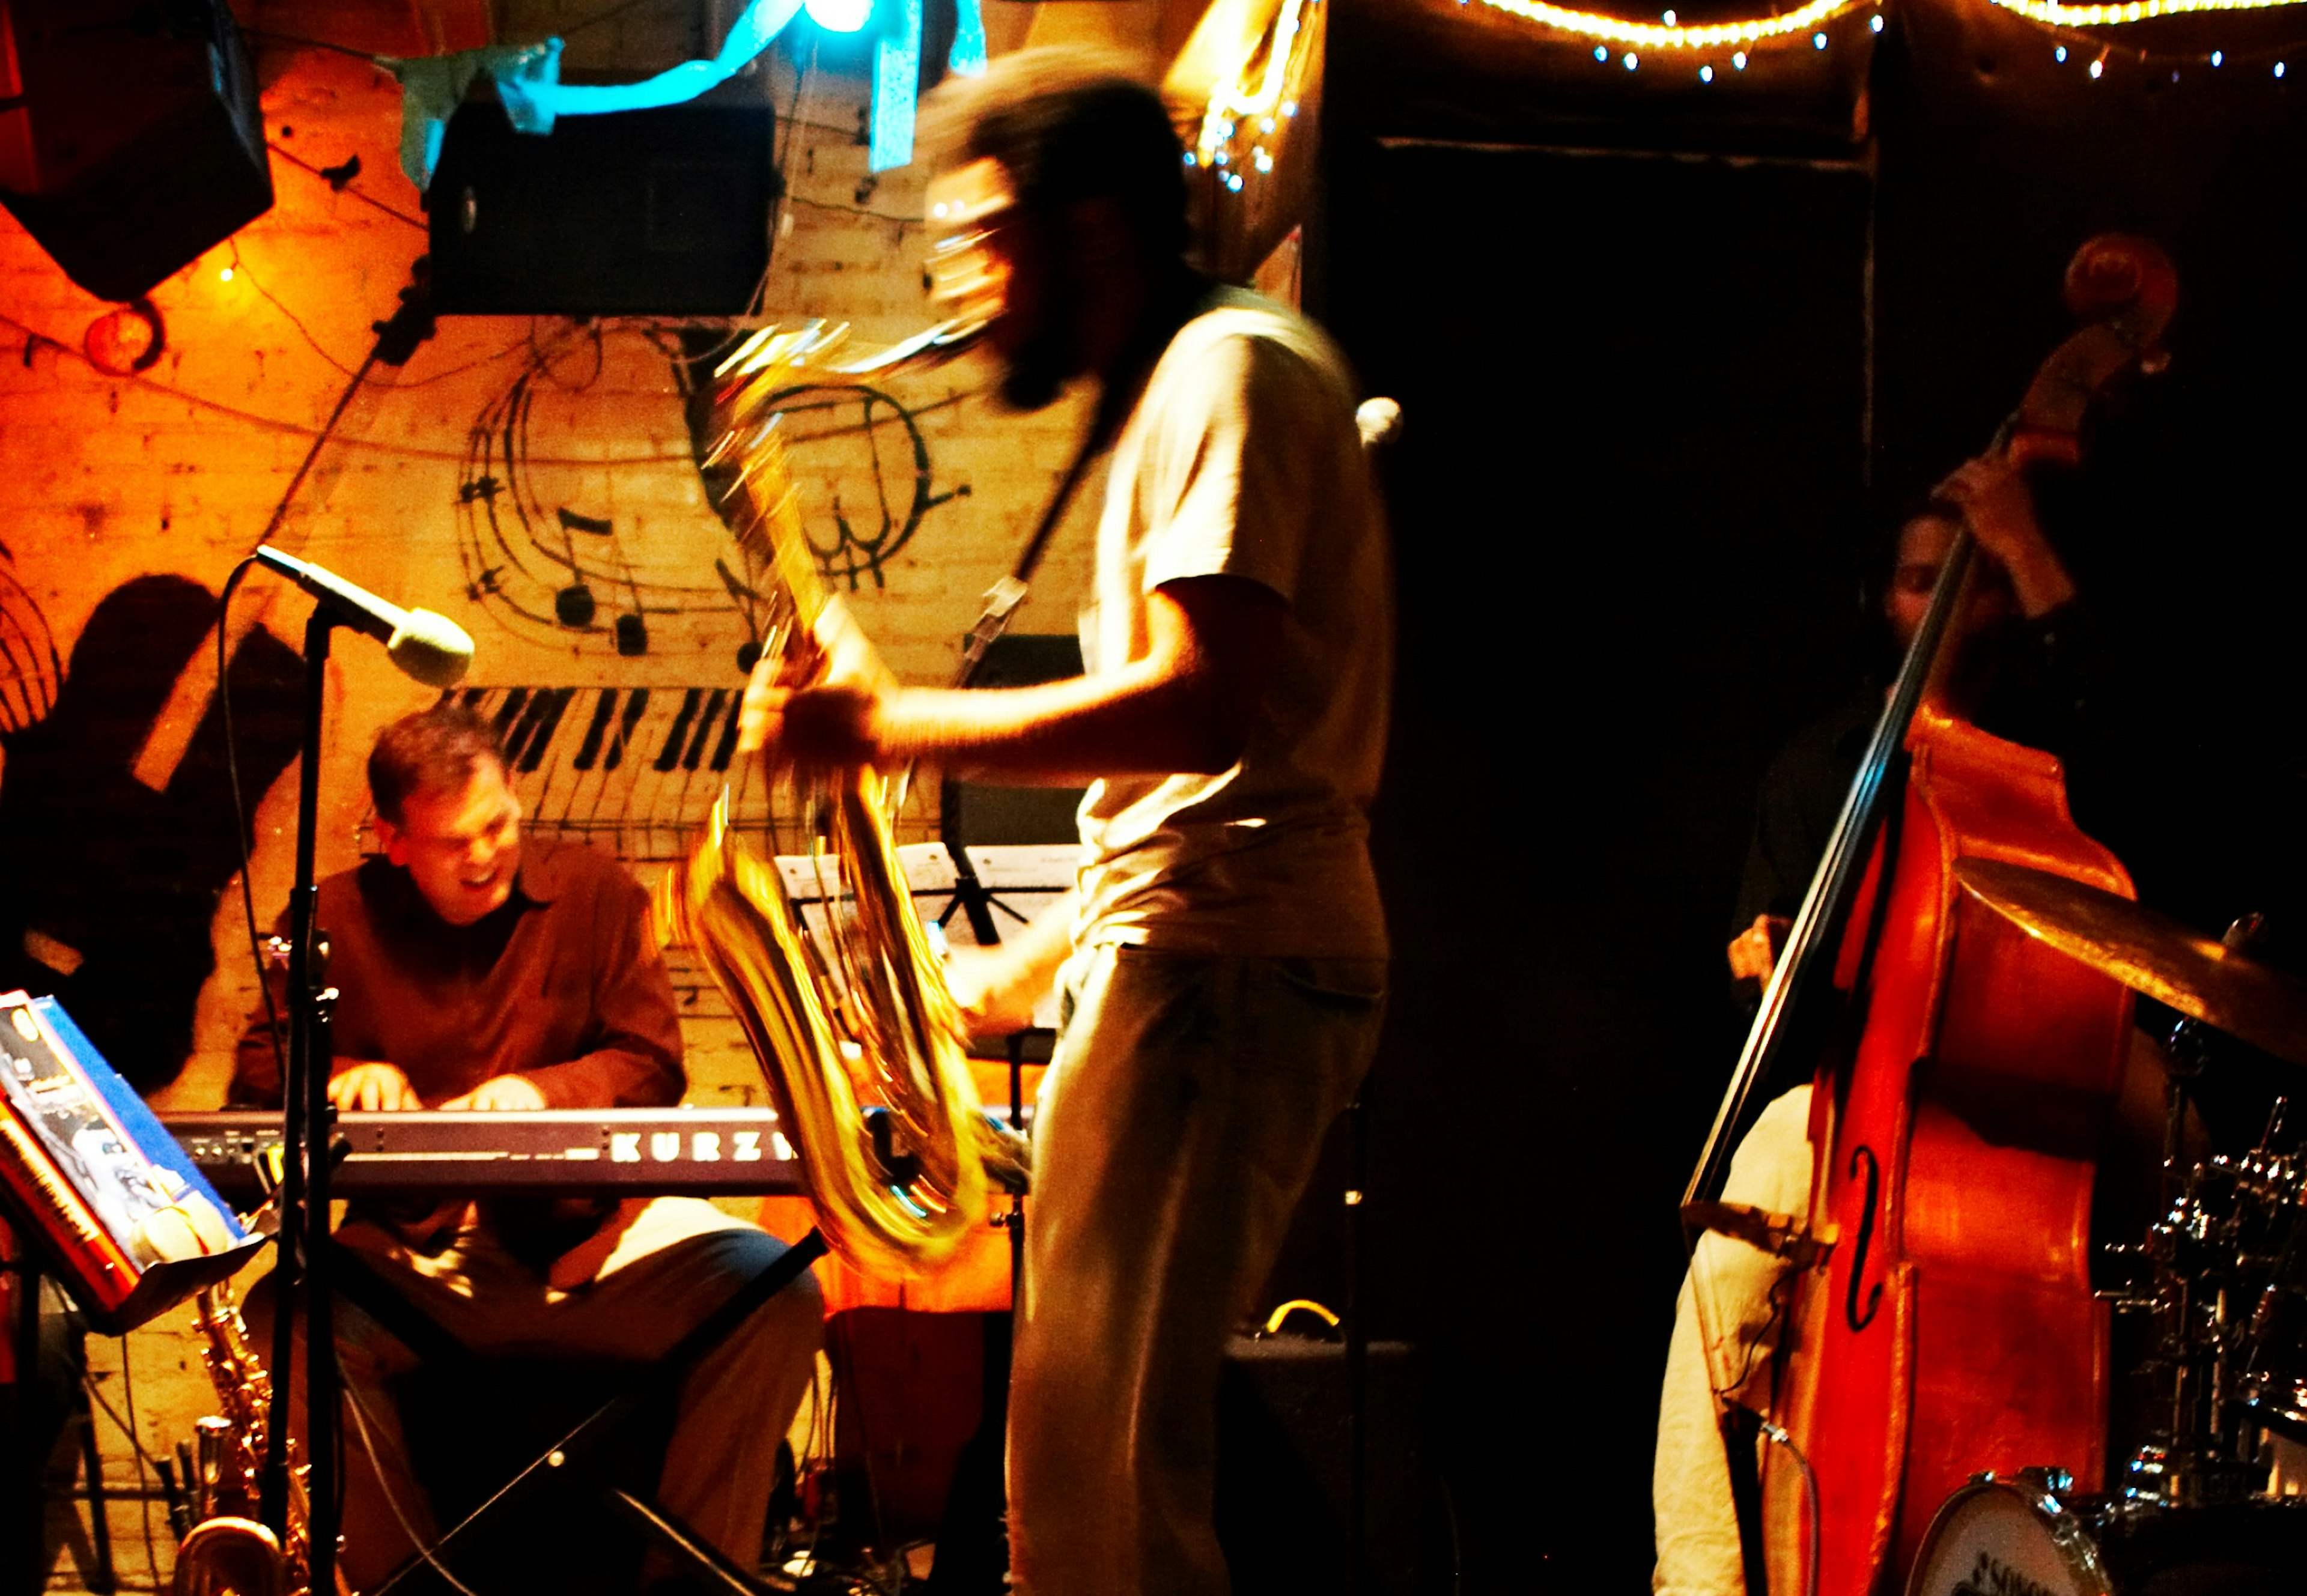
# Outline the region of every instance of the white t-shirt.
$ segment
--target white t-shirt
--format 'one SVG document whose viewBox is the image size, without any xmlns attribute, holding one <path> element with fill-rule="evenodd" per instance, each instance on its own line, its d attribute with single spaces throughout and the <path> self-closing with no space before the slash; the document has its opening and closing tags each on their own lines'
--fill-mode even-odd
<svg viewBox="0 0 2307 1596">
<path fill-rule="evenodd" d="M 1171 339 L 1116 443 L 1099 529 L 1093 595 L 1080 621 L 1089 673 L 1117 668 L 1147 650 L 1146 596 L 1171 580 L 1220 574 L 1253 579 L 1288 601 L 1282 637 L 1239 763 L 1221 774 L 1107 777 L 1090 786 L 1078 814 L 1085 848 L 1077 941 L 1128 943 L 1188 951 L 1291 957 L 1385 957 L 1386 932 L 1367 850 L 1367 808 L 1376 789 L 1385 742 L 1394 645 L 1392 575 L 1383 516 L 1354 420 L 1351 382 L 1334 348 L 1310 322 L 1245 290 L 1223 289 Z"/>
</svg>

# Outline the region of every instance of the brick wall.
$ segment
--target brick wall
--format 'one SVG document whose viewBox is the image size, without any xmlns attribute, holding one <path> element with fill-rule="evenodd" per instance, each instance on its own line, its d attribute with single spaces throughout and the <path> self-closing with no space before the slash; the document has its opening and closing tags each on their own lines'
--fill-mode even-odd
<svg viewBox="0 0 2307 1596">
<path fill-rule="evenodd" d="M 579 688 L 532 785 L 544 782 L 599 690 L 651 689 L 655 725 L 699 689 L 699 714 L 734 690 L 749 622 L 714 568 L 740 564 L 693 468 L 668 325 L 516 318 L 448 318 L 402 370 L 380 367 L 355 395 L 284 514 L 280 502 L 425 245 L 416 192 L 399 173 L 399 88 L 384 73 L 342 56 L 266 46 L 264 109 L 279 199 L 273 210 L 153 290 L 168 352 L 143 379 L 105 377 L 79 354 L 84 329 L 110 308 L 73 287 L 13 222 L 0 218 L 0 466 L 4 476 L 5 612 L 23 638 L 45 627 L 68 674 L 114 692 L 90 718 L 40 714 L 59 686 L 37 656 L 19 661 L 33 694 L 0 750 L 0 849 L 38 854 L 38 882 L 7 881 L 9 942 L 28 928 L 51 959 L 81 954 L 88 966 L 56 987 L 99 1008 L 133 981 L 138 958 L 219 968 L 200 988 L 188 1071 L 171 1101 L 214 1101 L 230 1041 L 253 991 L 214 760 L 212 638 L 198 639 L 207 594 L 263 535 L 402 602 L 436 607 L 468 627 L 480 647 L 471 682 L 493 689 Z M 902 676 L 932 682 L 949 673 L 982 591 L 1008 567 L 1067 459 L 1081 416 L 1072 406 L 1025 419 L 1002 416 L 980 395 L 986 370 L 969 362 L 887 382 L 873 411 L 878 475 L 855 399 L 821 414 L 851 425 L 851 433 L 795 448 L 794 465 L 813 535 L 834 543 L 836 509 L 863 537 L 880 532 L 885 500 L 902 526 L 916 493 L 909 423 L 927 456 L 927 507 L 908 542 L 859 582 L 858 612 Z M 764 296 L 769 316 L 853 319 L 866 338 L 894 337 L 925 324 L 920 170 L 870 176 L 855 135 L 862 81 L 768 63 L 790 181 Z M 352 862 L 365 803 L 359 767 L 377 725 L 428 699 L 364 640 L 349 639 L 332 660 L 321 856 L 324 870 Z M 261 574 L 237 601 L 235 679 L 244 732 L 280 754 L 293 708 L 293 663 L 261 633 L 296 646 L 308 605 Z M 287 770 L 256 793 L 255 897 L 268 921 L 286 896 L 295 794 Z M 1066 631 L 1087 571 L 1089 540 L 1076 511 L 1018 625 Z M 73 811 L 86 865 L 28 821 L 7 837 L 9 803 L 36 792 Z M 173 1065 L 162 1024 L 114 1042 L 124 1066 L 159 1078 Z M 657 811 L 693 820 L 714 784 L 704 773 L 652 789 Z M 157 897 L 123 861 L 140 849 L 164 861 L 209 854 Z M 573 553 L 596 614 L 585 631 L 553 620 Z M 116 621 L 107 673 L 71 655 L 101 604 Z M 527 414 L 519 471 L 505 471 L 502 416 L 519 384 Z M 639 600 L 648 652 L 621 656 L 610 626 Z M 362 171 L 342 193 L 314 173 L 358 156 Z M 613 531 L 563 530 L 562 509 Z M 471 458 L 476 425 L 493 437 L 488 461 Z M 12 979 L 38 983 L 44 971 L 18 958 Z"/>
</svg>

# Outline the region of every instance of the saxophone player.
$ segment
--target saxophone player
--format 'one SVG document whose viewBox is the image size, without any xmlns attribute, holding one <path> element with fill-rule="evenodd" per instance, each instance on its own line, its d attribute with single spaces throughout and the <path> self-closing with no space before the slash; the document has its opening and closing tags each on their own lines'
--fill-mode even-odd
<svg viewBox="0 0 2307 1596">
<path fill-rule="evenodd" d="M 340 991 L 330 1028 L 330 1100 L 343 1110 L 604 1108 L 675 1103 L 685 1086 L 673 991 L 646 924 L 647 896 L 613 860 L 581 845 L 527 843 L 493 728 L 467 708 L 449 703 L 387 725 L 367 765 L 382 854 L 320 884 L 316 921 L 331 938 L 330 981 Z M 467 1202 L 453 1197 L 422 1214 L 355 1212 L 336 1239 L 421 1312 L 477 1354 L 648 1361 L 784 1252 L 783 1243 L 695 1198 Z M 811 1377 L 820 1331 L 819 1295 L 807 1275 L 768 1302 L 694 1370 L 684 1386 L 657 1494 L 660 1503 L 745 1569 L 758 1562 L 777 1447 Z M 356 1588 L 373 1588 L 433 1534 L 385 1381 L 416 1364 L 410 1351 L 351 1303 L 339 1303 L 336 1326 L 350 1412 L 345 1432 L 370 1442 L 347 1447 L 342 1566 Z M 240 1046 L 235 1100 L 272 1105 L 280 1100 L 270 1023 L 260 1010 Z"/>
<path fill-rule="evenodd" d="M 848 767 L 928 759 L 1004 782 L 1092 783 L 1079 817 L 1086 854 L 1076 899 L 977 968 L 956 968 L 956 994 L 986 1030 L 1017 1022 L 1061 964 L 1066 1025 L 1039 1110 L 1027 1309 L 1016 1331 L 1009 1434 L 1012 1574 L 1028 1596 L 1219 1596 L 1229 1585 L 1212 1518 L 1216 1393 L 1225 1337 L 1265 1283 L 1325 1130 L 1367 1069 L 1378 1027 L 1388 945 L 1365 837 L 1385 744 L 1392 660 L 1392 583 L 1382 516 L 1355 426 L 1352 382 L 1326 337 L 1286 309 L 1201 277 L 1187 265 L 1183 153 L 1158 98 L 1137 82 L 1093 64 L 1025 51 L 957 88 L 958 159 L 931 188 L 931 214 L 969 229 L 997 300 L 988 332 L 1010 408 L 1037 408 L 1075 381 L 1093 384 L 1111 456 L 1081 680 L 1026 689 L 943 691 L 897 686 L 836 605 L 819 626 L 819 674 L 805 683 L 757 672 L 744 713 L 773 767 Z"/>
</svg>

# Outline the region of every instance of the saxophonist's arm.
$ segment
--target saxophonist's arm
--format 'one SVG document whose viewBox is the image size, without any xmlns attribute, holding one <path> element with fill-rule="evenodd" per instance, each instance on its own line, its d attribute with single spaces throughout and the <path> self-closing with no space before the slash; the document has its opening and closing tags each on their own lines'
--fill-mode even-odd
<svg viewBox="0 0 2307 1596">
<path fill-rule="evenodd" d="M 1058 969 L 1071 951 L 1073 923 L 1078 905 L 1078 893 L 1068 891 L 1038 914 L 1026 927 L 993 948 L 956 948 L 946 969 L 948 988 L 961 1010 L 965 1031 L 971 1039 L 1005 1036 L 1032 1025 L 1036 1008 L 1055 980 Z"/>
<path fill-rule="evenodd" d="M 1166 582 L 1148 596 L 1146 651 L 1115 671 L 1030 687 L 980 690 L 943 690 L 898 686 L 882 674 L 846 674 L 839 649 L 830 650 L 827 674 L 815 686 L 783 686 L 764 668 L 748 687 L 742 715 L 747 734 L 773 765 L 890 767 L 921 758 L 990 778 L 1078 784 L 1102 776 L 1225 771 L 1241 757 L 1280 641 L 1288 603 L 1280 593 L 1251 578 L 1208 574 Z"/>
</svg>

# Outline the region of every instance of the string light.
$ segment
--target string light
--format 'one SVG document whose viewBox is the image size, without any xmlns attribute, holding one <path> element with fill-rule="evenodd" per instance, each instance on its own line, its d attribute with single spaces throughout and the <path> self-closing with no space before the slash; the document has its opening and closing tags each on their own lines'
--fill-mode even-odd
<svg viewBox="0 0 2307 1596">
<path fill-rule="evenodd" d="M 1672 49 L 1709 48 L 1724 45 L 1745 44 L 1814 30 L 1818 24 L 1857 7 L 1862 0 L 1814 0 L 1783 14 L 1725 23 L 1687 27 L 1641 23 L 1548 4 L 1546 0 L 1483 0 L 1490 7 L 1566 33 L 1621 46 Z"/>
<path fill-rule="evenodd" d="M 2088 73 L 2091 78 L 2097 79 L 2103 75 L 2104 68 L 2104 58 L 2095 59 L 2089 64 Z"/>
<path fill-rule="evenodd" d="M 1240 88 L 1259 41 L 1253 42 L 1212 98 L 1204 118 L 1197 148 L 1205 156 L 1234 136 L 1236 118 L 1256 119 L 1269 116 L 1282 102 L 1293 51 L 1292 42 L 1300 30 L 1301 10 L 1308 0 L 1284 0 L 1269 42 L 1265 40 L 1267 53 L 1261 82 L 1254 91 L 1244 92 Z"/>
<path fill-rule="evenodd" d="M 1294 69 L 1302 76 L 1306 58 L 1299 50 L 1300 35 L 1311 37 L 1307 10 L 1319 0 L 1284 0 L 1270 31 L 1246 43 L 1231 72 L 1213 86 L 1195 147 L 1184 156 L 1187 167 L 1210 168 L 1223 193 L 1242 194 L 1249 170 L 1266 177 L 1276 171 L 1277 156 L 1270 145 L 1282 132 L 1281 124 L 1298 116 L 1299 100 L 1284 97 Z"/>
<path fill-rule="evenodd" d="M 1597 41 L 1596 60 L 1608 61 L 1610 45 L 1655 49 L 1707 49 L 1728 44 L 1747 44 L 1812 32 L 1814 47 L 1824 50 L 1829 40 L 1817 26 L 1857 8 L 1865 0 L 1814 0 L 1783 14 L 1701 26 L 1677 26 L 1675 11 L 1665 12 L 1660 24 L 1643 23 L 1550 4 L 1546 0 L 1482 0 L 1492 8 L 1561 32 Z M 1994 0 L 1994 4 L 2039 23 L 2067 28 L 2105 27 L 2192 13 L 2257 11 L 2307 4 L 2307 0 L 2123 0 L 2118 4 L 2061 4 L 2054 0 Z M 1881 33 L 1884 21 L 1879 11 L 1868 19 L 1869 31 Z M 1734 67 L 1744 70 L 1744 51 L 1734 58 Z"/>
<path fill-rule="evenodd" d="M 1713 79 L 1713 69 L 1711 64 L 1701 66 L 1698 76 L 1702 83 L 1711 83 Z"/>
<path fill-rule="evenodd" d="M 2054 48 L 2054 60 L 2062 64 L 2067 60 L 2068 53 L 2065 45 L 2060 45 Z"/>
<path fill-rule="evenodd" d="M 2041 23 L 2066 27 L 2101 27 L 2202 12 L 2252 11 L 2297 5 L 2307 0 L 2129 0 L 2123 4 L 2063 4 L 2046 0 L 1994 0 L 1996 4 Z"/>
<path fill-rule="evenodd" d="M 2210 55 L 2209 63 L 2212 67 L 2217 68 L 2223 64 L 2223 51 L 2214 50 Z"/>
</svg>

